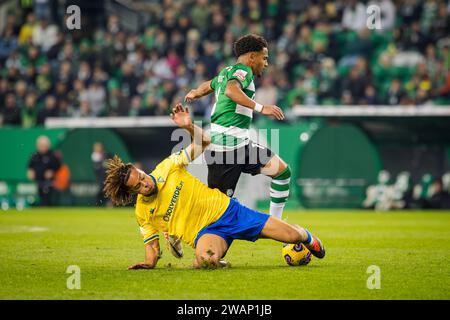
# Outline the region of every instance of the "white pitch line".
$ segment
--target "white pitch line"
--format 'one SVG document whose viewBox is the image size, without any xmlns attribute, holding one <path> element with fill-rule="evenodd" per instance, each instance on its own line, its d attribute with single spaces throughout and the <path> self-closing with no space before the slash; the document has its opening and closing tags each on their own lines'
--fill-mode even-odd
<svg viewBox="0 0 450 320">
<path fill-rule="evenodd" d="M 18 225 L 14 225 L 12 226 L 0 226 L 0 233 L 14 233 L 41 232 L 45 232 L 49 230 L 48 228 L 44 227 L 34 226 Z"/>
</svg>

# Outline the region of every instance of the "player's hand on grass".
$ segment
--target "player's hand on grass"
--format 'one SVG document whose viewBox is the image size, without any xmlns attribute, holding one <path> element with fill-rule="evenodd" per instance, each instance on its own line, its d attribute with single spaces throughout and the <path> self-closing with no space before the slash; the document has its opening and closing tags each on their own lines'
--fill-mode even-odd
<svg viewBox="0 0 450 320">
<path fill-rule="evenodd" d="M 184 100 L 186 103 L 190 103 L 196 99 L 197 99 L 197 93 L 195 89 L 193 89 L 185 96 Z"/>
<path fill-rule="evenodd" d="M 278 120 L 283 120 L 285 117 L 283 112 L 282 109 L 275 105 L 264 105 L 261 113 L 264 115 L 266 115 L 274 118 Z"/>
<path fill-rule="evenodd" d="M 170 115 L 175 124 L 182 128 L 186 128 L 190 126 L 192 122 L 192 121 L 188 107 L 184 108 L 182 104 L 178 102 L 172 110 L 172 112 Z"/>
<path fill-rule="evenodd" d="M 146 269 L 152 269 L 153 267 L 151 265 L 143 263 L 140 263 L 133 265 L 129 267 L 128 266 L 128 270 Z"/>
</svg>

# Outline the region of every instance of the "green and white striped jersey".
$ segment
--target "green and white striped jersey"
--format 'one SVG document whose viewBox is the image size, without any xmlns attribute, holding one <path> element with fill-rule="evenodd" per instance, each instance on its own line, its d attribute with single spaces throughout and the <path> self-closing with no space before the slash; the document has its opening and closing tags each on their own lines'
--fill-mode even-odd
<svg viewBox="0 0 450 320">
<path fill-rule="evenodd" d="M 211 81 L 211 87 L 215 92 L 215 103 L 212 110 L 211 119 L 211 128 L 210 133 L 211 139 L 210 150 L 219 151 L 225 151 L 237 149 L 249 143 L 249 129 L 253 116 L 253 110 L 238 104 L 233 101 L 224 94 L 228 80 L 235 79 L 240 83 L 244 92 L 249 98 L 253 99 L 255 94 L 255 89 L 253 73 L 250 67 L 243 64 L 236 64 L 222 69 L 218 75 Z"/>
</svg>

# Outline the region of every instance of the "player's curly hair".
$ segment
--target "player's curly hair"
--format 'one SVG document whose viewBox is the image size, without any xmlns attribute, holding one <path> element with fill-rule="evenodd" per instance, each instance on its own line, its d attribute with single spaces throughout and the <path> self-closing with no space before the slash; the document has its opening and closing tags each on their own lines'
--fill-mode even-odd
<svg viewBox="0 0 450 320">
<path fill-rule="evenodd" d="M 238 57 L 249 52 L 258 52 L 262 50 L 264 49 L 262 48 L 268 48 L 268 44 L 266 40 L 262 37 L 258 35 L 253 34 L 249 34 L 239 38 L 234 44 L 234 45 L 233 49 L 236 56 L 237 57 Z"/>
<path fill-rule="evenodd" d="M 134 198 L 134 194 L 130 192 L 128 187 L 126 186 L 126 182 L 129 178 L 131 172 L 132 164 L 126 164 L 116 155 L 111 159 L 107 159 L 107 167 L 103 190 L 107 198 L 111 199 L 114 205 L 127 205 L 133 202 Z"/>
</svg>

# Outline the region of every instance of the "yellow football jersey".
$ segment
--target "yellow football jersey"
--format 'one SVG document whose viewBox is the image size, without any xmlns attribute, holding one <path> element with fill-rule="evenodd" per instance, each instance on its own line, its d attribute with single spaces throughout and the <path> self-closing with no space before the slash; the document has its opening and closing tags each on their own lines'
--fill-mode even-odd
<svg viewBox="0 0 450 320">
<path fill-rule="evenodd" d="M 193 247 L 198 231 L 218 220 L 227 209 L 230 199 L 217 189 L 211 189 L 187 171 L 186 167 L 190 161 L 190 157 L 185 149 L 170 156 L 157 165 L 150 175 L 156 183 L 157 189 L 156 193 L 149 197 L 138 195 L 136 203 L 135 212 L 142 236 L 145 244 L 159 237 L 159 232 L 168 231 L 169 235 L 174 235 Z"/>
</svg>

